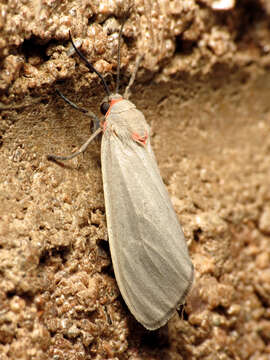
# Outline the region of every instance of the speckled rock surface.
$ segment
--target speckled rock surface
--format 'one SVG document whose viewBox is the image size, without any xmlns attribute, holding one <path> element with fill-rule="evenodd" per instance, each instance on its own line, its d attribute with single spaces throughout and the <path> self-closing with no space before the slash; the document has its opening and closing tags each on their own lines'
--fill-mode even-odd
<svg viewBox="0 0 270 360">
<path fill-rule="evenodd" d="M 17 0 L 2 4 L 0 14 L 0 117 L 0 302 L 0 359 L 45 360 L 123 359 L 138 360 L 241 359 L 270 360 L 270 211 L 270 9 L 268 0 L 235 1 L 231 0 L 179 0 L 91 1 Z M 100 139 L 96 141 L 83 155 L 62 165 L 48 162 L 45 156 L 50 153 L 67 154 L 79 147 L 90 134 L 89 117 L 68 107 L 54 92 L 57 87 L 75 103 L 97 113 L 104 91 L 96 75 L 90 72 L 72 50 L 68 33 L 70 29 L 78 47 L 105 77 L 112 89 L 115 84 L 115 76 L 119 25 L 128 12 L 122 47 L 122 83 L 123 89 L 134 67 L 136 53 L 144 54 L 131 99 L 144 114 L 152 129 L 152 143 L 162 175 L 185 233 L 195 268 L 195 281 L 182 316 L 175 315 L 163 329 L 149 333 L 133 319 L 122 300 L 114 277 L 108 246 L 100 164 Z"/>
</svg>

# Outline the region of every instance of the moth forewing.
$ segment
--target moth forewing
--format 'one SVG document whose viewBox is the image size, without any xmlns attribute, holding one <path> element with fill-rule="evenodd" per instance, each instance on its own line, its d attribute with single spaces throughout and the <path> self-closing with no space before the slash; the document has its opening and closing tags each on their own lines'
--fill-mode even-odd
<svg viewBox="0 0 270 360">
<path fill-rule="evenodd" d="M 150 143 L 149 136 L 145 144 L 141 144 L 133 138 L 133 134 L 149 134 L 149 128 L 142 113 L 133 107 L 122 113 L 120 103 L 106 118 L 106 130 L 103 136 L 101 151 L 103 181 L 109 241 L 115 276 L 122 295 L 133 316 L 148 329 L 153 330 L 165 324 L 172 315 L 177 307 L 182 304 L 193 280 L 193 267 L 189 257 L 185 239 L 177 217 L 174 211 L 167 191 L 161 178 Z"/>
</svg>

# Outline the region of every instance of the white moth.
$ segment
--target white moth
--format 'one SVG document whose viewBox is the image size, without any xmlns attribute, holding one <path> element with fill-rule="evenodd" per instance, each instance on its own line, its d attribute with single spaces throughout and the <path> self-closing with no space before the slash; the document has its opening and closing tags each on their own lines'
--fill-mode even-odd
<svg viewBox="0 0 270 360">
<path fill-rule="evenodd" d="M 74 46 L 75 51 L 82 57 L 88 67 L 95 71 L 102 80 L 108 96 L 101 106 L 101 111 L 105 116 L 102 128 L 98 128 L 82 147 L 79 151 L 69 156 L 61 156 L 49 155 L 50 160 L 63 160 L 70 159 L 83 152 L 94 138 L 103 131 L 101 150 L 102 171 L 107 223 L 110 249 L 115 276 L 122 296 L 134 317 L 147 329 L 153 330 L 165 325 L 175 311 L 184 301 L 193 281 L 193 267 L 182 230 L 161 177 L 150 143 L 149 134 L 150 130 L 145 120 L 144 116 L 128 98 L 128 91 L 134 80 L 139 64 L 137 60 L 136 69 L 125 92 L 124 97 L 118 94 L 119 75 L 120 63 L 118 54 L 117 89 L 116 94 L 111 94 L 103 78 Z M 59 92 L 61 97 L 72 106 L 83 112 L 88 111 L 77 107 Z M 119 35 L 119 50 L 123 25 Z M 96 116 L 91 114 L 95 121 L 98 121 Z"/>
</svg>

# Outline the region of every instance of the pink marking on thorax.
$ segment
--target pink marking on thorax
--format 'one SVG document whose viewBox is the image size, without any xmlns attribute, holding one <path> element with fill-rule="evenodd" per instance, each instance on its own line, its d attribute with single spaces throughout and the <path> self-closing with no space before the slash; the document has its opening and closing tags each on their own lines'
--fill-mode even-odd
<svg viewBox="0 0 270 360">
<path fill-rule="evenodd" d="M 105 121 L 102 123 L 101 124 L 102 132 L 104 133 L 106 130 L 107 126 L 107 122 Z"/>
<path fill-rule="evenodd" d="M 124 99 L 122 98 L 118 99 L 112 99 L 110 102 L 110 106 L 106 114 L 105 113 L 105 118 L 109 115 L 112 107 L 118 102 L 122 101 Z"/>
</svg>

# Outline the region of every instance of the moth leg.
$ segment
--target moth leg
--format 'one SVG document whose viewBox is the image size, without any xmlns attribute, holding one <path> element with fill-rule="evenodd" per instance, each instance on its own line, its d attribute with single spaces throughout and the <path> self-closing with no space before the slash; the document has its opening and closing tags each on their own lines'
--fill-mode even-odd
<svg viewBox="0 0 270 360">
<path fill-rule="evenodd" d="M 102 129 L 100 128 L 96 130 L 89 138 L 81 147 L 78 151 L 70 155 L 66 156 L 48 155 L 47 154 L 47 159 L 52 161 L 59 160 L 69 160 L 77 156 L 85 151 L 90 143 L 95 139 L 97 135 L 99 135 L 102 131 Z"/>
<path fill-rule="evenodd" d="M 62 99 L 75 109 L 82 112 L 86 115 L 92 118 L 94 125 L 94 132 L 89 138 L 81 147 L 78 151 L 72 154 L 67 156 L 47 155 L 47 159 L 52 161 L 59 160 L 69 160 L 77 156 L 85 151 L 88 146 L 101 131 L 102 131 L 100 127 L 100 122 L 98 118 L 93 112 L 86 109 L 80 107 L 74 103 L 66 97 L 57 89 L 56 90 L 56 91 Z"/>
<path fill-rule="evenodd" d="M 80 107 L 74 103 L 66 97 L 57 89 L 56 90 L 57 94 L 66 102 L 72 107 L 77 110 L 84 113 L 85 115 L 90 117 L 91 118 L 92 118 L 94 125 L 94 131 L 98 129 L 100 126 L 100 121 L 98 117 L 91 111 L 84 108 Z"/>
<path fill-rule="evenodd" d="M 136 59 L 135 68 L 130 78 L 129 83 L 125 90 L 124 97 L 127 101 L 130 95 L 130 89 L 134 82 L 139 68 L 141 62 L 144 56 L 145 55 L 137 55 Z"/>
</svg>

